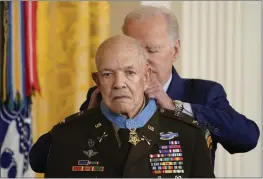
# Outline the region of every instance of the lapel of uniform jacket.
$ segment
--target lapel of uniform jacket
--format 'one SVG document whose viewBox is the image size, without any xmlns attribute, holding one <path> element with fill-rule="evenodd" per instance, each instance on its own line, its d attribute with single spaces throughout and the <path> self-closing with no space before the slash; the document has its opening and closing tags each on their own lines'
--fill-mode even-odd
<svg viewBox="0 0 263 179">
<path fill-rule="evenodd" d="M 132 165 L 142 157 L 145 155 L 148 155 L 149 152 L 152 147 L 158 142 L 159 138 L 159 115 L 158 109 L 155 113 L 145 126 L 137 131 L 138 135 L 141 140 L 137 145 L 134 145 L 133 144 L 126 162 L 125 169 Z"/>
<path fill-rule="evenodd" d="M 97 149 L 98 155 L 102 155 L 105 159 L 105 160 L 111 164 L 116 168 L 120 167 L 119 166 L 119 155 L 118 157 L 119 152 L 118 151 L 120 150 L 118 144 L 116 136 L 113 127 L 112 123 L 108 120 L 106 119 L 102 113 L 99 108 L 97 108 L 96 115 L 90 117 L 92 118 L 86 120 L 90 120 L 88 128 L 85 133 L 87 140 L 88 140 L 91 135 L 92 139 L 95 143 L 95 149 Z"/>
</svg>

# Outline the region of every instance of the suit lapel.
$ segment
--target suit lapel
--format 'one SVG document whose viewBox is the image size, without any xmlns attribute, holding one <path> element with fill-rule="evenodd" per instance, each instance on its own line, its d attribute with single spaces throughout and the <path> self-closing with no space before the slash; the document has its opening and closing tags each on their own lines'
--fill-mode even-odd
<svg viewBox="0 0 263 179">
<path fill-rule="evenodd" d="M 168 96 L 172 99 L 175 100 L 180 100 L 185 101 L 183 100 L 185 97 L 185 84 L 183 78 L 182 80 L 173 66 L 172 71 L 172 78 L 171 82 L 167 91 Z"/>
<path fill-rule="evenodd" d="M 143 156 L 149 153 L 150 149 L 158 142 L 159 138 L 159 118 L 158 111 L 156 111 L 156 112 L 144 127 L 139 129 L 138 131 L 138 135 L 140 139 L 144 139 L 145 140 L 141 140 L 136 146 L 133 145 L 130 151 L 125 167 L 126 168 L 133 164 Z"/>
<path fill-rule="evenodd" d="M 95 143 L 95 149 L 96 147 L 98 153 L 104 157 L 106 161 L 108 161 L 116 167 L 114 168 L 118 167 L 119 161 L 118 151 L 120 150 L 117 141 L 115 133 L 111 122 L 104 117 L 100 110 L 101 109 L 98 109 L 98 113 L 95 120 L 91 119 L 86 119 L 88 120 L 92 120 L 92 123 L 88 125 L 90 125 L 89 129 L 90 130 L 85 133 L 87 139 L 90 135 Z"/>
</svg>

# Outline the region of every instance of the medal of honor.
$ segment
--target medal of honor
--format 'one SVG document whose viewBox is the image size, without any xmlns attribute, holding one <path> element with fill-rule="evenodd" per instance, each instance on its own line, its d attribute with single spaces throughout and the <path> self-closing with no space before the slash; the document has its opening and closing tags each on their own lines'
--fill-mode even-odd
<svg viewBox="0 0 263 179">
<path fill-rule="evenodd" d="M 136 129 L 132 129 L 131 131 L 130 129 L 129 137 L 129 141 L 127 141 L 134 145 L 136 145 L 141 141 L 139 137 L 138 136 L 137 131 L 136 133 Z"/>
</svg>

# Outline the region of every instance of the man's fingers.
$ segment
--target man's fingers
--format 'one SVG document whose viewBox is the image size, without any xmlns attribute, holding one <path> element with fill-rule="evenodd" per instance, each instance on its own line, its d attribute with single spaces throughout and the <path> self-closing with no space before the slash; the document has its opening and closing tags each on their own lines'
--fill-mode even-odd
<svg viewBox="0 0 263 179">
<path fill-rule="evenodd" d="M 147 96 L 150 98 L 154 98 L 155 100 L 156 96 L 155 93 L 147 93 Z"/>
<path fill-rule="evenodd" d="M 93 91 L 92 95 L 90 96 L 94 95 L 95 96 L 97 96 L 97 95 L 100 91 L 98 87 Z"/>
<path fill-rule="evenodd" d="M 156 73 L 152 73 L 150 76 L 150 82 L 153 83 L 160 83 L 157 77 L 157 74 Z"/>
<path fill-rule="evenodd" d="M 153 84 L 149 84 L 148 88 L 147 86 L 147 91 L 149 89 L 153 89 L 158 88 L 158 89 L 162 87 L 160 85 L 156 83 L 151 83 Z"/>
<path fill-rule="evenodd" d="M 147 88 L 145 92 L 146 93 L 151 93 L 156 92 L 154 93 L 159 93 L 161 89 L 160 90 L 159 86 L 155 86 L 151 88 Z"/>
<path fill-rule="evenodd" d="M 100 91 L 99 88 L 97 88 L 92 92 L 91 97 L 91 101 L 96 100 L 98 95 Z"/>
<path fill-rule="evenodd" d="M 100 92 L 99 88 L 97 88 L 92 92 L 91 97 L 89 104 L 88 109 L 94 108 L 98 103 L 98 99 L 97 98 Z"/>
<path fill-rule="evenodd" d="M 153 89 L 149 89 L 144 92 L 148 95 L 149 98 L 157 98 L 159 95 L 159 89 L 157 88 L 151 88 Z"/>
</svg>

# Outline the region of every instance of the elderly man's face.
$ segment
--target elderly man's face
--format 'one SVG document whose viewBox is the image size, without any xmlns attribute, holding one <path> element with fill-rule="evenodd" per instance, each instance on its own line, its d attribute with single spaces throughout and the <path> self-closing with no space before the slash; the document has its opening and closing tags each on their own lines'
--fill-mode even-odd
<svg viewBox="0 0 263 179">
<path fill-rule="evenodd" d="M 142 54 L 138 54 L 138 51 L 134 45 L 128 44 L 121 44 L 117 45 L 113 45 L 102 52 L 97 63 L 98 73 L 98 81 L 97 83 L 102 95 L 105 105 L 110 108 L 114 112 L 124 114 L 130 117 L 130 118 L 137 114 L 143 102 L 144 96 L 144 92 L 147 87 L 149 80 L 149 67 L 143 63 L 144 58 Z"/>
<path fill-rule="evenodd" d="M 142 22 L 137 22 L 134 20 L 130 20 L 127 25 L 125 35 L 132 37 L 141 42 L 149 53 L 149 62 L 153 70 L 156 74 L 159 81 L 164 85 L 168 80 L 170 76 L 173 63 L 178 55 L 179 45 L 179 41 L 174 41 L 175 45 L 173 47 L 171 44 L 171 40 L 169 39 L 166 19 L 162 15 L 153 17 Z"/>
</svg>

